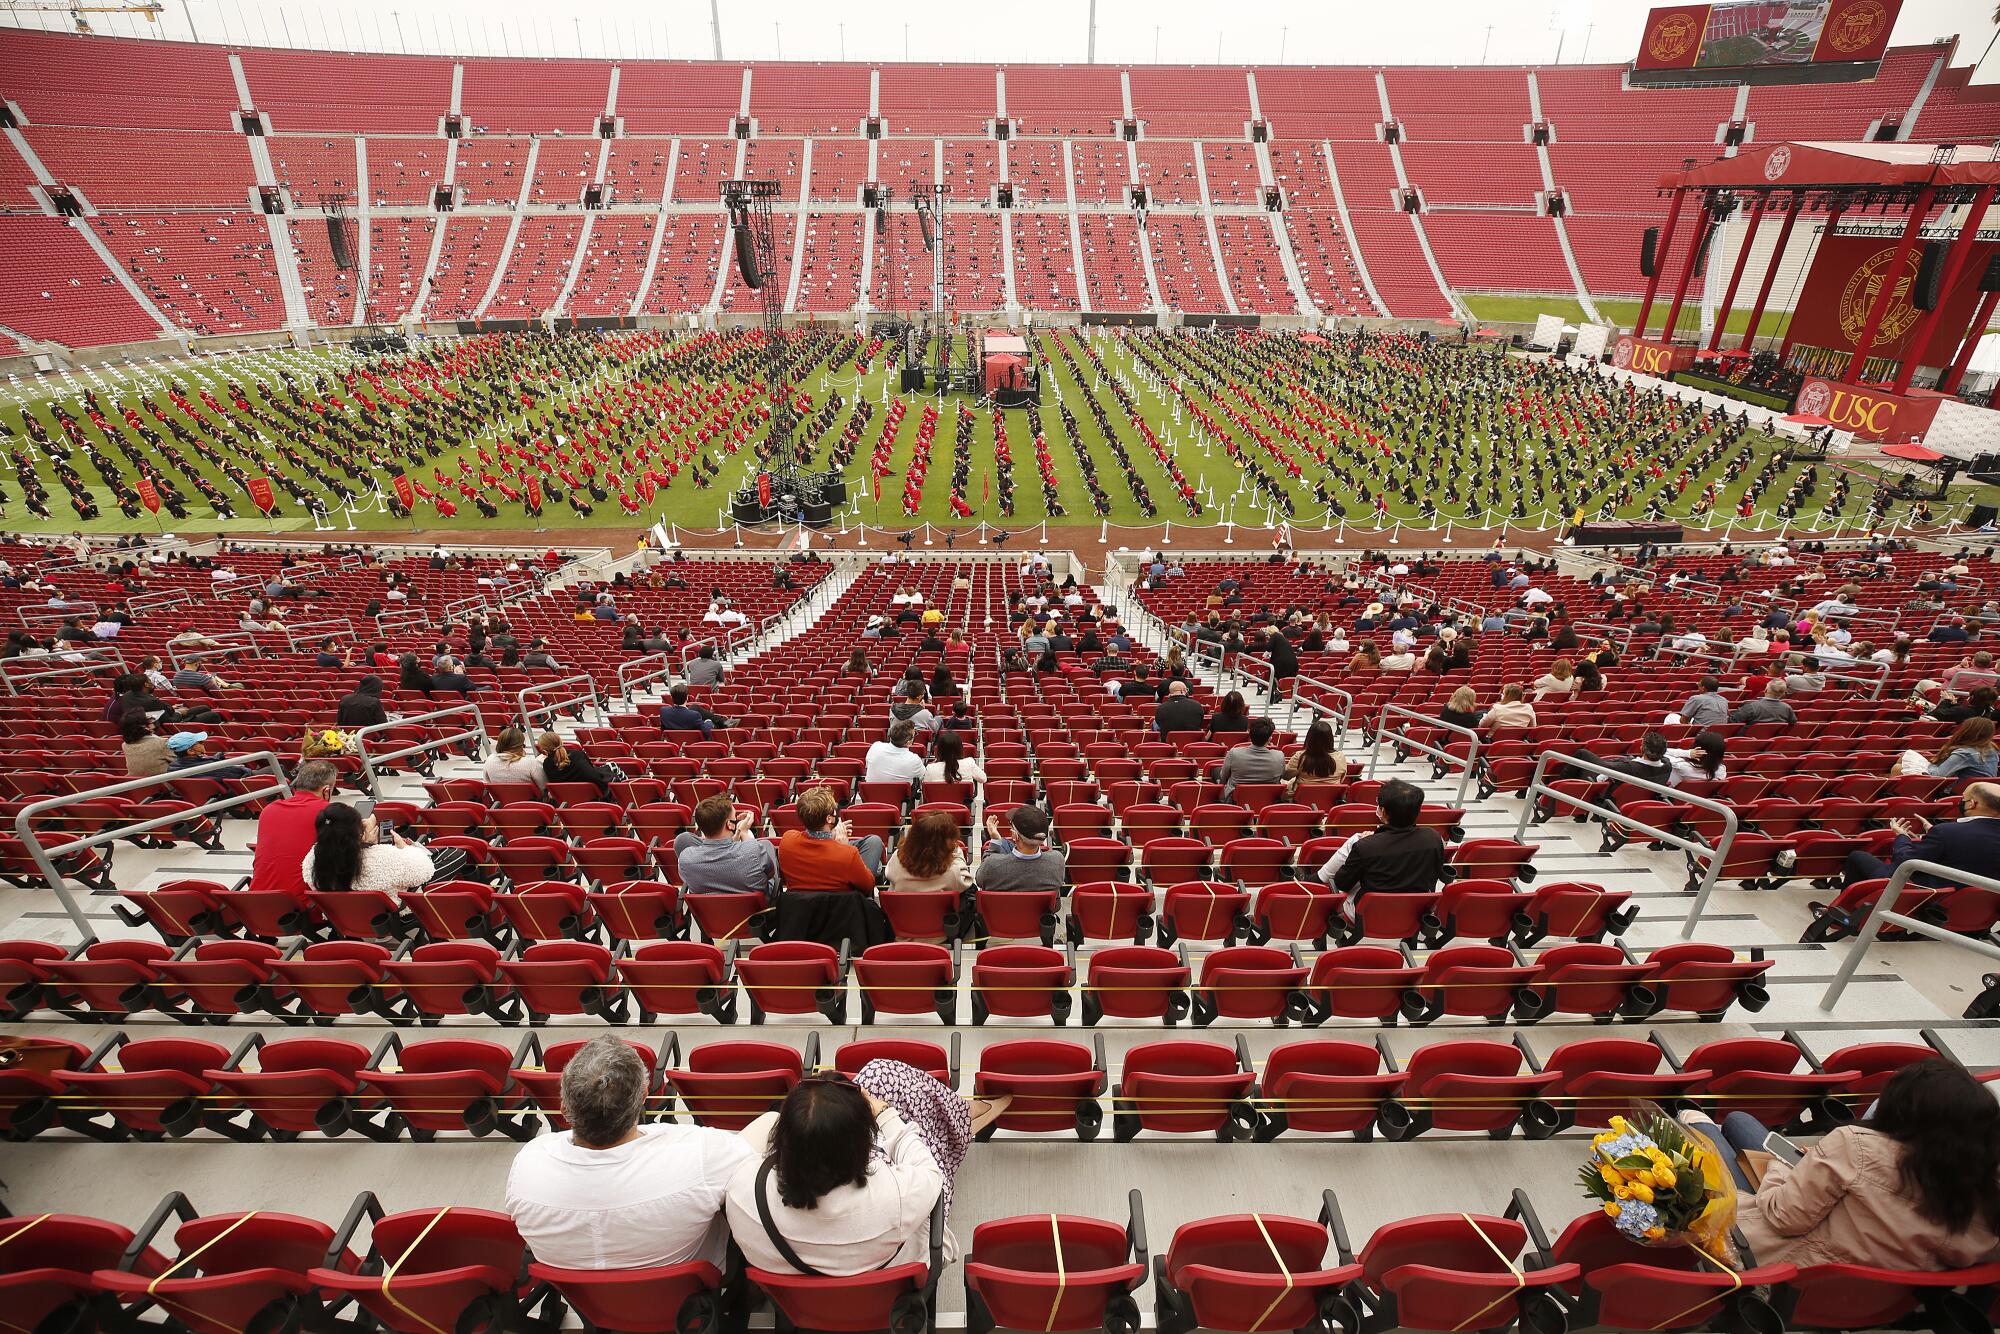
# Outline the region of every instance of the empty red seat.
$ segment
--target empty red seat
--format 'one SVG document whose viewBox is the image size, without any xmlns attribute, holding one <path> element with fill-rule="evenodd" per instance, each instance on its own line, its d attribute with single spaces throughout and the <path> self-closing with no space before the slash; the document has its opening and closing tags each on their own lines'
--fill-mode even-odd
<svg viewBox="0 0 2000 1334">
<path fill-rule="evenodd" d="M 1686 942 L 1665 946 L 1648 954 L 1646 961 L 1652 971 L 1645 984 L 1654 997 L 1654 1014 L 1666 1011 L 1692 1012 L 1710 1021 L 1719 1021 L 1733 1004 L 1753 1012 L 1763 1009 L 1769 1000 L 1769 990 L 1763 979 L 1776 963 L 1762 958 L 1762 950 L 1752 950 L 1748 959 L 1739 958 L 1729 947 L 1697 942 Z"/>
<path fill-rule="evenodd" d="M 1119 1142 L 1129 1141 L 1143 1129 L 1183 1134 L 1212 1133 L 1221 1141 L 1249 1139 L 1255 1128 L 1255 1112 L 1245 1098 L 1257 1081 L 1244 1039 L 1234 1047 L 1199 1041 L 1166 1041 L 1141 1044 L 1129 1050 L 1124 1057 L 1114 1108 L 1114 1135 Z"/>
<path fill-rule="evenodd" d="M 1713 1100 L 1720 1110 L 1745 1112 L 1772 1129 L 1821 1131 L 1853 1120 L 1858 1112 L 1860 1078 L 1852 1072 L 1827 1072 L 1815 1067 L 1802 1047 L 1790 1040 L 1771 1038 L 1737 1038 L 1701 1044 L 1676 1067 L 1691 1072 L 1706 1072 L 1694 1096 Z"/>
<path fill-rule="evenodd" d="M 153 1306 L 190 1334 L 237 1334 L 245 1329 L 275 1327 L 299 1319 L 300 1303 L 313 1289 L 312 1270 L 329 1262 L 340 1272 L 352 1273 L 360 1262 L 344 1246 L 327 1255 L 335 1229 L 318 1220 L 270 1211 L 199 1216 L 178 1192 L 167 1199 L 184 1219 L 173 1235 L 177 1257 L 161 1277 L 106 1267 L 96 1274 L 96 1285 L 122 1306 L 126 1316 L 135 1317 Z M 163 1206 L 133 1244 L 149 1244 L 170 1214 Z"/>
<path fill-rule="evenodd" d="M 1572 1221 L 1552 1245 L 1537 1235 L 1537 1252 L 1580 1271 L 1580 1279 L 1567 1284 L 1573 1326 L 1669 1330 L 1724 1329 L 1751 1334 L 1782 1329 L 1785 1325 L 1757 1291 L 1788 1283 L 1797 1272 L 1791 1264 L 1756 1265 L 1732 1272 L 1687 1246 L 1640 1245 L 1627 1238 L 1602 1211 L 1591 1211 Z M 1530 1211 L 1524 1219 L 1532 1233 L 1540 1234 L 1539 1222 Z"/>
<path fill-rule="evenodd" d="M 763 894 L 754 892 L 687 893 L 682 901 L 686 911 L 699 927 L 703 936 L 712 943 L 722 944 L 741 939 L 765 939 L 775 919 L 773 903 Z"/>
<path fill-rule="evenodd" d="M 187 942 L 174 958 L 156 965 L 161 996 L 159 1008 L 189 1023 L 221 1023 L 238 1014 L 266 1012 L 274 1003 L 266 988 L 273 966 L 283 955 L 276 945 L 263 941 L 221 939 Z"/>
<path fill-rule="evenodd" d="M 807 1061 L 796 1048 L 781 1044 L 757 1041 L 722 1041 L 703 1043 L 688 1050 L 684 1067 L 678 1065 L 678 1038 L 668 1042 L 666 1077 L 691 1117 L 699 1124 L 727 1130 L 739 1130 L 781 1101 L 801 1080 Z M 807 1055 L 817 1065 L 817 1034 L 810 1034 Z"/>
<path fill-rule="evenodd" d="M 114 912 L 129 925 L 137 927 L 150 925 L 168 944 L 176 946 L 191 938 L 221 934 L 228 928 L 222 909 L 222 897 L 229 892 L 224 885 L 210 881 L 180 879 L 166 882 L 151 890 L 123 890 L 121 896 L 136 905 L 137 911 L 128 910 L 123 904 L 112 904 Z"/>
<path fill-rule="evenodd" d="M 1399 949 L 1369 945 L 1347 945 L 1324 952 L 1315 959 L 1307 984 L 1308 996 L 1317 1008 L 1311 1022 L 1319 1023 L 1330 1017 L 1376 1020 L 1392 1026 L 1398 1020 L 1407 991 L 1424 973 Z"/>
<path fill-rule="evenodd" d="M 226 1065 L 230 1053 L 217 1043 L 185 1038 L 154 1038 L 132 1041 L 120 1032 L 85 1067 L 60 1073 L 57 1077 L 62 1087 L 62 1121 L 78 1130 L 109 1123 L 111 1136 L 154 1139 L 182 1135 L 198 1127 L 203 1098 L 211 1087 L 203 1072 Z M 118 1059 L 115 1068 L 104 1064 L 114 1053 Z"/>
<path fill-rule="evenodd" d="M 1095 1140 L 1102 1123 L 1102 1109 L 1098 1101 L 1108 1085 L 1101 1036 L 1088 1048 L 1073 1042 L 1045 1039 L 1026 1039 L 983 1046 L 973 1088 L 974 1097 L 1012 1096 L 1012 1104 L 980 1133 L 983 1139 L 1000 1130 L 1048 1133 L 1074 1130 L 1080 1140 Z"/>
<path fill-rule="evenodd" d="M 398 1334 L 430 1334 L 453 1329 L 477 1306 L 483 1318 L 518 1318 L 521 1307 L 541 1298 L 538 1284 L 524 1292 L 519 1284 L 527 1249 L 507 1214 L 462 1206 L 418 1209 L 384 1216 L 372 1193 L 364 1193 L 350 1212 L 349 1225 L 335 1240 L 344 1249 L 363 1215 L 373 1219 L 368 1250 L 354 1272 L 318 1266 L 308 1276 L 326 1299 L 351 1298 L 384 1327 Z"/>
<path fill-rule="evenodd" d="M 1141 1314 L 1131 1294 L 1147 1279 L 1148 1255 L 1140 1191 L 1130 1190 L 1130 1221 L 1124 1225 L 1104 1220 L 1052 1213 L 986 1221 L 976 1227 L 965 1263 L 968 1334 L 990 1334 L 997 1328 L 1054 1331 L 1106 1330 L 1109 1334 L 1136 1334 Z"/>
<path fill-rule="evenodd" d="M 109 1020 L 156 1008 L 166 997 L 157 967 L 172 957 L 174 950 L 155 941 L 102 939 L 91 942 L 78 957 L 55 957 L 39 961 L 47 1002 L 56 1008 L 83 1008 Z"/>
<path fill-rule="evenodd" d="M 1345 897 L 1317 880 L 1305 881 L 1281 881 L 1264 885 L 1257 890 L 1247 940 L 1252 944 L 1265 944 L 1272 940 L 1311 941 L 1317 949 L 1326 949 L 1331 922 Z"/>
<path fill-rule="evenodd" d="M 943 1023 L 955 1023 L 957 1003 L 955 954 L 941 945 L 916 942 L 897 942 L 871 946 L 854 960 L 854 972 L 861 997 L 863 1023 L 875 1023 L 879 1014 L 897 1015 L 935 1014 Z"/>
<path fill-rule="evenodd" d="M 1556 1295 L 1578 1280 L 1581 1272 L 1574 1263 L 1536 1267 L 1536 1259 L 1521 1256 L 1528 1238 L 1524 1224 L 1510 1219 L 1464 1213 L 1430 1215 L 1380 1226 L 1359 1255 L 1362 1275 L 1357 1291 L 1366 1311 L 1367 1327 L 1419 1331 L 1499 1330 L 1519 1324 L 1536 1329 L 1563 1328 L 1563 1316 Z"/>
<path fill-rule="evenodd" d="M 844 941 L 840 950 L 814 941 L 779 941 L 761 944 L 737 959 L 737 974 L 749 1001 L 752 1024 L 761 1024 L 767 1014 L 793 1015 L 822 1014 L 831 1022 L 842 1022 L 846 1011 L 846 985 L 847 949 Z"/>
<path fill-rule="evenodd" d="M 638 1006 L 641 1022 L 649 1024 L 658 1016 L 705 1014 L 725 1024 L 734 1022 L 737 1011 L 735 987 L 729 977 L 727 960 L 719 946 L 704 942 L 665 941 L 642 946 L 636 953 L 617 962 L 618 977 L 632 1003 Z"/>
<path fill-rule="evenodd" d="M 2000 1262 L 1954 1271 L 1906 1271 L 1840 1263 L 1802 1266 L 1776 1295 L 1776 1304 L 1789 1328 L 1843 1331 L 1877 1330 L 1910 1326 L 1938 1330 L 1978 1328 L 1964 1320 L 1960 1291 L 1991 1294 L 2000 1283 Z"/>
<path fill-rule="evenodd" d="M 1637 906 L 1630 903 L 1631 892 L 1608 890 L 1596 885 L 1563 881 L 1536 887 L 1527 903 L 1521 907 L 1515 933 L 1515 942 L 1527 948 L 1550 936 L 1592 941 L 1622 934 L 1637 915 Z"/>
<path fill-rule="evenodd" d="M 281 1018 L 294 1022 L 359 1013 L 390 1014 L 394 1009 L 389 991 L 381 984 L 392 952 L 385 946 L 371 941 L 337 940 L 314 943 L 269 965 L 269 986 Z"/>
<path fill-rule="evenodd" d="M 45 1213 L 0 1218 L 0 1306 L 8 1311 L 8 1323 L 29 1330 L 75 1330 L 95 1327 L 96 1272 L 118 1268 L 135 1237 L 129 1229 L 112 1222 L 69 1214 Z M 160 1275 L 169 1262 L 152 1248 L 141 1248 L 126 1272 L 147 1280 Z"/>
<path fill-rule="evenodd" d="M 1521 991 L 1539 973 L 1536 965 L 1522 963 L 1510 950 L 1492 945 L 1454 945 L 1431 954 L 1425 961 L 1422 974 L 1405 999 L 1404 1015 L 1413 1025 L 1424 1026 L 1445 1015 L 1482 1019 L 1495 1025 L 1507 1020 Z"/>
<path fill-rule="evenodd" d="M 1565 1043 L 1551 1054 L 1542 1071 L 1560 1077 L 1546 1092 L 1546 1100 L 1557 1109 L 1563 1128 L 1579 1125 L 1595 1128 L 1606 1126 L 1611 1116 L 1626 1114 L 1636 1099 L 1652 1100 L 1668 1108 L 1686 1105 L 1690 1093 L 1704 1079 L 1700 1073 L 1663 1069 L 1664 1053 L 1655 1042 L 1629 1038 L 1589 1038 Z"/>
<path fill-rule="evenodd" d="M 360 1043 L 342 1039 L 307 1037 L 265 1042 L 260 1034 L 251 1035 L 254 1065 L 244 1065 L 250 1053 L 242 1053 L 237 1065 L 203 1072 L 215 1091 L 209 1118 L 210 1128 L 223 1128 L 216 1121 L 233 1122 L 239 1117 L 247 1118 L 243 1128 L 251 1135 L 287 1141 L 312 1130 L 335 1136 L 351 1128 L 360 1072 L 369 1064 L 370 1054 Z"/>
<path fill-rule="evenodd" d="M 1173 884 L 1165 889 L 1158 926 L 1158 943 L 1167 947 L 1181 939 L 1232 944 L 1250 931 L 1249 911 L 1252 899 L 1251 893 L 1225 881 L 1192 880 Z"/>
<path fill-rule="evenodd" d="M 1192 976 L 1184 946 L 1179 953 L 1155 946 L 1127 945 L 1100 948 L 1091 953 L 1087 980 L 1082 990 L 1083 1022 L 1088 1026 L 1107 1016 L 1119 1018 L 1156 1019 L 1170 1027 L 1189 1014 L 1191 1003 L 1186 991 Z"/>
<path fill-rule="evenodd" d="M 91 1054 L 85 1045 L 65 1039 L 34 1037 L 14 1037 L 11 1062 L 0 1070 L 0 1138 L 10 1141 L 28 1140 L 55 1123 L 57 1118 L 57 1097 L 62 1091 L 61 1077 L 64 1072 L 84 1068 Z M 0 1265 L 4 1265 L 6 1257 L 0 1255 Z"/>
<path fill-rule="evenodd" d="M 1232 1215 L 1189 1222 L 1179 1228 L 1155 1269 L 1156 1316 L 1159 1334 L 1191 1334 L 1198 1329 L 1255 1331 L 1353 1328 L 1353 1310 L 1343 1294 L 1362 1272 L 1360 1264 L 1344 1260 L 1329 1266 L 1331 1192 L 1327 1192 L 1320 1220 L 1263 1214 Z"/>
<path fill-rule="evenodd" d="M 355 1128 L 372 1137 L 391 1138 L 406 1132 L 421 1143 L 440 1132 L 464 1130 L 481 1137 L 498 1130 L 515 1139 L 528 1139 L 535 1133 L 530 1122 L 505 1114 L 514 1101 L 511 1071 L 515 1063 L 513 1053 L 498 1043 L 472 1039 L 440 1039 L 404 1046 L 393 1033 L 388 1046 L 396 1061 L 393 1069 L 374 1064 L 359 1073 L 360 1096 L 379 1098 L 383 1108 L 382 1119 L 356 1117 Z"/>
<path fill-rule="evenodd" d="M 1266 1142 L 1289 1130 L 1311 1133 L 1351 1133 L 1359 1140 L 1371 1140 L 1381 1106 L 1396 1096 L 1406 1078 L 1402 1072 L 1384 1068 L 1381 1049 L 1362 1043 L 1332 1040 L 1311 1040 L 1287 1044 L 1273 1050 L 1265 1062 L 1256 1103 L 1258 1118 L 1255 1138 Z"/>
<path fill-rule="evenodd" d="M 1483 1131 L 1492 1139 L 1507 1139 L 1518 1125 L 1532 1138 L 1543 1138 L 1555 1132 L 1559 1119 L 1543 1097 L 1560 1080 L 1555 1074 L 1523 1072 L 1524 1053 L 1514 1044 L 1490 1041 L 1450 1041 L 1426 1045 L 1411 1055 L 1399 1100 L 1385 1106 L 1377 1124 L 1387 1138 L 1401 1142 L 1435 1129 L 1464 1132 Z"/>
<path fill-rule="evenodd" d="M 1068 938 L 1072 944 L 1081 945 L 1091 942 L 1128 940 L 1135 945 L 1143 945 L 1154 929 L 1155 897 L 1152 890 L 1132 882 L 1106 880 L 1074 884 L 1069 896 L 1068 913 Z M 1074 879 L 1076 869 L 1073 861 L 1069 869 Z"/>
<path fill-rule="evenodd" d="M 719 1327 L 722 1275 L 711 1263 L 695 1261 L 687 1263 L 634 1269 L 570 1270 L 532 1262 L 528 1268 L 530 1277 L 559 1292 L 592 1329 L 617 1330 L 629 1334 L 674 1334 L 689 1331 L 709 1331 Z"/>
<path fill-rule="evenodd" d="M 1204 956 L 1199 983 L 1191 993 L 1193 1022 L 1204 1027 L 1219 1017 L 1269 1021 L 1282 1026 L 1294 1019 L 1303 1021 L 1311 1016 L 1307 1001 L 1301 990 L 1307 980 L 1308 970 L 1294 953 L 1268 946 L 1233 946 L 1211 951 Z"/>
<path fill-rule="evenodd" d="M 479 1013 L 505 1023 L 515 1016 L 507 988 L 498 975 L 499 951 L 489 944 L 473 941 L 441 941 L 418 946 L 403 958 L 393 958 L 383 965 L 384 983 L 394 987 L 402 1000 L 407 1013 L 420 1017 L 441 1017 Z"/>
<path fill-rule="evenodd" d="M 590 941 L 561 940 L 532 944 L 514 958 L 502 958 L 498 965 L 499 977 L 512 988 L 532 1024 L 544 1023 L 549 1016 L 591 1014 L 611 1023 L 625 1022 L 626 1004 L 613 975 L 613 959 L 609 949 Z"/>
<path fill-rule="evenodd" d="M 1653 964 L 1634 960 L 1622 947 L 1608 944 L 1580 943 L 1557 946 L 1540 952 L 1535 961 L 1535 975 L 1523 988 L 1514 1008 L 1515 1018 L 1530 1023 L 1552 1014 L 1573 1014 L 1608 1020 L 1619 1015 L 1641 1017 L 1653 1013 L 1657 997 L 1645 984 L 1655 971 Z"/>
<path fill-rule="evenodd" d="M 1054 946 L 1062 903 L 1060 890 L 979 890 L 974 893 L 974 934 L 976 939 L 1017 940 L 1040 939 L 1044 946 Z"/>
<path fill-rule="evenodd" d="M 1074 961 L 1057 949 L 1036 945 L 1003 945 L 981 950 L 974 960 L 970 982 L 973 1024 L 984 1024 L 990 1015 L 1012 1018 L 1046 1017 L 1058 1024 L 1065 1022 L 1073 1006 L 1069 989 L 1075 984 Z"/>
</svg>

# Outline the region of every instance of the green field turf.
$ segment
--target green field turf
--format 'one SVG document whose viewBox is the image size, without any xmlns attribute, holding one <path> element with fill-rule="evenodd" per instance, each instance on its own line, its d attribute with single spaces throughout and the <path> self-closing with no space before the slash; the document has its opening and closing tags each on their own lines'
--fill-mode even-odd
<svg viewBox="0 0 2000 1334">
<path fill-rule="evenodd" d="M 1189 524 L 1163 468 L 1113 407 L 1111 417 L 1159 511 L 1149 520 L 1126 488 L 1121 468 L 1084 406 L 1092 386 L 1079 385 L 1056 356 L 1044 376 L 1043 425 L 1065 515 L 1050 518 L 1043 505 L 1027 412 L 1015 409 L 1004 414 L 1015 479 L 1017 512 L 1009 518 L 999 511 L 997 482 L 990 498 L 983 498 L 996 459 L 991 415 L 960 395 L 943 400 L 922 507 L 913 520 L 901 514 L 902 481 L 912 461 L 925 396 L 913 396 L 892 451 L 879 503 L 868 483 L 867 464 L 885 419 L 881 404 L 892 372 L 881 357 L 858 379 L 851 360 L 809 374 L 801 385 L 814 409 L 834 392 L 845 400 L 832 427 L 819 441 L 815 461 L 824 460 L 859 391 L 878 404 L 847 472 L 851 494 L 860 500 L 848 513 L 871 525 L 899 530 L 919 521 L 966 529 L 983 520 L 1015 531 L 1049 519 L 1055 525 L 1099 526 L 1072 446 L 1060 427 L 1058 401 L 1070 404 L 1110 505 L 1112 525 Z M 1210 504 L 1201 522 L 1265 526 L 1269 520 L 1229 457 L 1191 432 L 1189 419 L 1133 374 L 1134 358 L 1107 332 L 1095 340 L 1111 376 L 1126 378 L 1139 411 Z M 732 491 L 755 476 L 748 450 L 724 458 L 714 485 L 699 490 L 684 470 L 638 519 L 625 515 L 614 503 L 600 504 L 587 522 L 552 506 L 540 525 L 553 536 L 576 540 L 659 520 L 697 531 L 713 531 Z M 217 520 L 192 492 L 190 519 L 179 524 L 166 515 L 125 519 L 112 504 L 108 488 L 93 489 L 104 514 L 82 528 L 99 533 L 139 532 L 313 533 L 313 524 L 288 497 L 280 496 L 286 515 L 268 520 L 239 500 L 237 519 Z M 174 366 L 171 371 L 191 392 L 205 385 L 222 398 L 222 386 L 233 376 L 260 408 L 253 385 L 261 377 L 276 383 L 278 365 L 311 371 L 299 353 L 261 352 Z M 11 466 L 0 471 L 9 502 L 0 516 L 0 528 L 66 533 L 79 527 L 44 458 L 40 470 L 51 486 L 52 520 L 27 517 Z M 433 534 L 476 536 L 482 530 L 522 531 L 536 526 L 517 506 L 503 505 L 497 519 L 484 520 L 467 504 L 452 521 L 442 521 L 420 503 L 416 527 Z M 948 506 L 955 415 L 961 403 L 974 412 L 966 500 L 977 512 L 969 519 L 952 519 Z M 97 389 L 111 420 L 121 428 L 115 406 L 137 402 L 143 387 L 106 373 Z M 1298 504 L 1293 522 L 1303 532 L 1319 525 L 1324 510 L 1310 492 L 1311 471 L 1305 483 L 1281 479 Z M 24 406 L 48 421 L 46 393 L 19 403 L 0 396 L 0 421 L 19 431 Z M 412 531 L 411 521 L 371 510 L 351 516 L 357 529 L 387 533 Z M 1418 507 L 1392 501 L 1389 513 L 1393 519 L 1418 520 Z M 489 441 L 514 429 L 516 418 L 490 425 L 478 439 Z M 348 353 L 323 349 L 312 353 L 331 367 L 345 366 Z M 82 379 L 62 400 L 81 419 Z M 1730 512 L 1744 482 L 1724 489 L 1722 513 Z M 1372 523 L 1371 514 L 1349 499 L 1348 520 Z M 447 453 L 440 463 L 451 474 L 468 447 Z M 1857 485 L 1848 513 L 1858 514 L 1868 488 Z M 336 507 L 331 520 L 344 533 L 350 518 Z M 95 483 L 96 472 L 78 456 L 78 471 Z M 1463 509 L 1446 508 L 1442 516 L 1464 523 Z M 1111 406 L 1108 388 L 1095 387 L 1099 401 Z M 231 490 L 220 473 L 202 465 L 209 476 Z M 1685 502 L 1669 509 L 1675 517 L 1688 513 Z M 1543 526 L 1538 512 L 1520 526 Z M 1761 459 L 1770 445 L 1754 435 Z"/>
<path fill-rule="evenodd" d="M 1484 321 L 1532 324 L 1540 314 L 1560 315 L 1567 323 L 1582 324 L 1587 318 L 1579 302 L 1573 297 L 1461 293 L 1461 298 L 1476 318 Z M 1594 302 L 1602 318 L 1627 331 L 1635 324 L 1642 303 L 1636 300 L 1596 298 Z M 1768 312 L 1759 325 L 1759 336 L 1782 336 L 1789 326 L 1791 313 L 1787 311 Z M 1699 330 L 1699 310 L 1690 303 L 1684 306 L 1675 325 L 1679 333 L 1691 337 Z M 1749 311 L 1734 310 L 1725 321 L 1725 331 L 1739 334 L 1748 328 Z M 1653 336 L 1658 336 L 1670 301 L 1657 301 L 1648 321 Z"/>
</svg>

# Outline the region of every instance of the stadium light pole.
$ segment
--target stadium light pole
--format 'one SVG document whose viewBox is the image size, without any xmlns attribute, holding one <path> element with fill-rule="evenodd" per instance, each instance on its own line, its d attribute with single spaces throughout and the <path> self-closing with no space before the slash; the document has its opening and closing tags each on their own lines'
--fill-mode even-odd
<svg viewBox="0 0 2000 1334">
<path fill-rule="evenodd" d="M 190 39 L 198 42 L 200 39 L 189 6 L 189 0 L 181 0 L 184 18 L 188 25 L 190 33 Z"/>
<path fill-rule="evenodd" d="M 1087 46 L 1086 63 L 1095 64 L 1095 45 L 1097 6 L 1097 0 L 1089 0 L 1087 22 Z"/>
<path fill-rule="evenodd" d="M 1486 28 L 1486 35 L 1485 42 L 1482 48 L 1481 65 L 1485 64 L 1490 50 L 1490 45 L 1492 34 L 1494 30 L 1494 25 L 1488 25 Z"/>
<path fill-rule="evenodd" d="M 722 45 L 718 4 L 718 0 L 711 0 L 711 22 L 713 38 L 713 58 L 719 61 L 724 58 Z"/>
</svg>

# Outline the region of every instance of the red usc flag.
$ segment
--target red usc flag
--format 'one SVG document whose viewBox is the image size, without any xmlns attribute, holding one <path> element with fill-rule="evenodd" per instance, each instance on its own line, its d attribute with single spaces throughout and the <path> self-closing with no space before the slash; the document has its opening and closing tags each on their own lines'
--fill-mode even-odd
<svg viewBox="0 0 2000 1334">
<path fill-rule="evenodd" d="M 530 508 L 539 508 L 542 503 L 542 489 L 540 479 L 530 474 L 526 481 L 526 498 Z"/>
<path fill-rule="evenodd" d="M 152 479 L 142 476 L 136 480 L 135 489 L 140 502 L 150 512 L 156 514 L 161 510 L 161 497 Z"/>
<path fill-rule="evenodd" d="M 274 508 L 274 493 L 270 479 L 264 475 L 248 479 L 247 488 L 250 499 L 260 512 L 268 513 Z"/>
<path fill-rule="evenodd" d="M 393 487 L 396 497 L 405 509 L 413 509 L 415 497 L 413 486 L 406 474 L 399 472 L 393 476 Z"/>
</svg>

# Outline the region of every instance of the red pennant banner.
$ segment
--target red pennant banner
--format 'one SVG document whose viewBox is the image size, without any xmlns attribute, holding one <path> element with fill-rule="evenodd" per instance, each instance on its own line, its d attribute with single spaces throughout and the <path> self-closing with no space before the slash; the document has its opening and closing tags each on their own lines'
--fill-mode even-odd
<svg viewBox="0 0 2000 1334">
<path fill-rule="evenodd" d="M 162 502 L 156 486 L 151 479 L 142 476 L 136 480 L 135 489 L 141 503 L 149 512 L 156 514 L 160 511 Z"/>
<path fill-rule="evenodd" d="M 413 509 L 415 496 L 413 486 L 406 474 L 398 473 L 393 477 L 393 489 L 399 501 L 405 509 Z"/>
<path fill-rule="evenodd" d="M 760 506 L 766 507 L 770 506 L 772 490 L 770 474 L 761 472 L 758 476 L 758 490 Z"/>
<path fill-rule="evenodd" d="M 259 476 L 248 479 L 247 490 L 250 498 L 259 511 L 268 514 L 274 507 L 274 494 L 271 480 L 266 476 Z"/>
<path fill-rule="evenodd" d="M 542 486 L 539 478 L 531 475 L 527 478 L 526 487 L 526 497 L 530 508 L 540 508 L 542 501 Z"/>
</svg>

